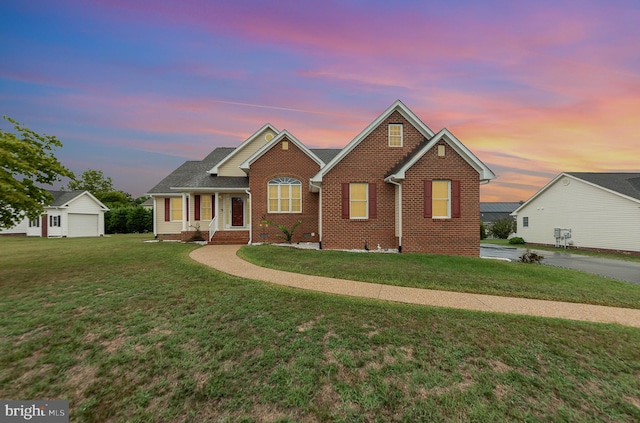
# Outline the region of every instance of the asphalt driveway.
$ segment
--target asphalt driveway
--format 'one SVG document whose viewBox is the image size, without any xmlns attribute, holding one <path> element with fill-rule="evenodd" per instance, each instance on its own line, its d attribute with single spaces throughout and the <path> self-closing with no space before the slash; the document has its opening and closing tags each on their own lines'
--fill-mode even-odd
<svg viewBox="0 0 640 423">
<path fill-rule="evenodd" d="M 557 251 L 546 251 L 530 249 L 544 256 L 542 264 L 553 266 L 578 270 L 600 275 L 637 284 L 640 284 L 640 262 L 636 262 L 603 258 L 570 253 L 560 249 Z M 523 248 L 510 247 L 491 244 L 481 244 L 480 254 L 482 257 L 505 258 L 516 262 L 523 253 L 527 250 Z"/>
</svg>

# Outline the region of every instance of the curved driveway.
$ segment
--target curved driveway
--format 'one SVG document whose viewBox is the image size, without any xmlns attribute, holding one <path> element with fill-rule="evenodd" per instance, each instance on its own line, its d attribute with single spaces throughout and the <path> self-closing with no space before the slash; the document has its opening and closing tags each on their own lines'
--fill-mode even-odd
<svg viewBox="0 0 640 423">
<path fill-rule="evenodd" d="M 208 245 L 191 252 L 190 257 L 195 260 L 225 273 L 244 278 L 263 281 L 296 288 L 335 294 L 415 304 L 462 309 L 558 318 L 595 322 L 616 323 L 629 326 L 640 327 L 640 310 L 563 302 L 508 297 L 402 287 L 373 283 L 369 283 L 300 274 L 259 267 L 240 259 L 236 253 L 240 246 Z"/>
<path fill-rule="evenodd" d="M 544 256 L 543 263 L 547 265 L 583 271 L 603 276 L 636 284 L 640 284 L 640 262 L 619 260 L 569 253 L 565 250 L 559 249 L 556 251 L 551 251 L 530 249 Z M 526 251 L 527 249 L 490 244 L 481 244 L 481 251 L 480 255 L 483 257 L 492 257 L 507 258 L 516 262 Z"/>
</svg>

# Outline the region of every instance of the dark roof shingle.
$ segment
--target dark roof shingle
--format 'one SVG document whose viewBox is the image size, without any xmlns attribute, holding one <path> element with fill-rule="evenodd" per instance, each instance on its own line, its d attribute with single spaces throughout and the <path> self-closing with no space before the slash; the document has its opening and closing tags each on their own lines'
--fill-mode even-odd
<svg viewBox="0 0 640 423">
<path fill-rule="evenodd" d="M 606 173 L 584 172 L 566 172 L 567 174 L 591 183 L 627 196 L 636 199 L 640 200 L 640 173 Z"/>
</svg>

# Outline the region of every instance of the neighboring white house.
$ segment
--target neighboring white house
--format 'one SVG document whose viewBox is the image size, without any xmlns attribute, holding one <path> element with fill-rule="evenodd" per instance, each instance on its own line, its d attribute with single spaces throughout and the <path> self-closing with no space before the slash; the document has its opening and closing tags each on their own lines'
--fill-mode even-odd
<svg viewBox="0 0 640 423">
<path fill-rule="evenodd" d="M 557 176 L 512 213 L 517 219 L 517 235 L 529 243 L 612 250 L 640 252 L 640 173 L 603 173 L 565 172 Z"/>
<path fill-rule="evenodd" d="M 18 235 L 52 237 L 87 237 L 104 235 L 104 213 L 109 209 L 91 194 L 87 191 L 49 191 L 54 198 L 53 202 L 45 207 L 43 215 L 39 219 L 33 220 L 26 219 L 12 228 L 0 231 L 0 235 Z"/>
</svg>

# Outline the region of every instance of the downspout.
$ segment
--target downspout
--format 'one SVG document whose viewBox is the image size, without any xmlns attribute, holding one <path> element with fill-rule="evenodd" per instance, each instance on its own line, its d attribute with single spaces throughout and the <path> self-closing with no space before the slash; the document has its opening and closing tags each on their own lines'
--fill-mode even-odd
<svg viewBox="0 0 640 423">
<path fill-rule="evenodd" d="M 248 203 L 249 205 L 249 238 L 248 245 L 252 245 L 252 229 L 253 225 L 252 218 L 252 210 L 253 208 L 250 190 L 248 189 L 244 192 L 248 195 L 249 199 Z"/>
<path fill-rule="evenodd" d="M 319 220 L 318 230 L 319 244 L 319 248 L 321 251 L 322 247 L 322 186 L 320 185 L 314 185 L 312 181 L 310 179 L 310 185 L 313 187 L 318 188 L 319 194 L 319 216 L 318 214 Z"/>
<path fill-rule="evenodd" d="M 398 210 L 399 216 L 398 214 L 399 236 L 399 244 L 398 253 L 402 253 L 402 233 L 403 228 L 402 215 L 402 184 L 399 183 L 392 180 L 392 177 L 390 177 L 385 181 L 398 186 L 399 202 L 398 206 Z"/>
</svg>

